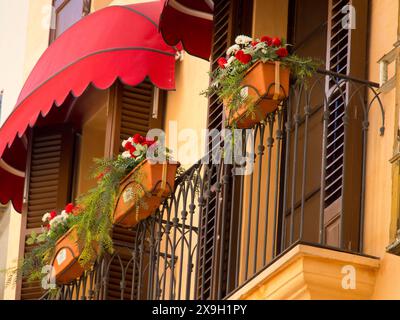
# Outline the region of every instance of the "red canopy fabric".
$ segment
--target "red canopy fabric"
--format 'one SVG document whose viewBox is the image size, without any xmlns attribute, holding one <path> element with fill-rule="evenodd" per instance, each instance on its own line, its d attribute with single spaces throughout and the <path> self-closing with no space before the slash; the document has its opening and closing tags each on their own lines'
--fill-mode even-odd
<svg viewBox="0 0 400 320">
<path fill-rule="evenodd" d="M 119 78 L 125 84 L 134 86 L 141 83 L 147 76 L 156 87 L 168 90 L 174 89 L 175 56 L 177 49 L 166 44 L 159 32 L 158 24 L 164 1 L 146 3 L 124 6 L 111 6 L 98 11 L 82 19 L 61 35 L 43 54 L 29 76 L 20 94 L 15 109 L 0 129 L 0 179 L 0 202 L 4 204 L 11 200 L 16 210 L 21 212 L 24 178 L 11 173 L 6 169 L 8 164 L 16 169 L 25 171 L 26 149 L 16 142 L 24 135 L 28 127 L 33 127 L 40 116 L 45 118 L 54 105 L 61 106 L 65 99 L 71 94 L 78 98 L 90 84 L 102 90 L 108 88 Z"/>
<path fill-rule="evenodd" d="M 160 19 L 160 30 L 166 43 L 170 45 L 176 45 L 181 42 L 186 51 L 193 55 L 207 60 L 210 58 L 213 27 L 213 17 L 214 5 L 213 0 L 167 0 Z"/>
</svg>

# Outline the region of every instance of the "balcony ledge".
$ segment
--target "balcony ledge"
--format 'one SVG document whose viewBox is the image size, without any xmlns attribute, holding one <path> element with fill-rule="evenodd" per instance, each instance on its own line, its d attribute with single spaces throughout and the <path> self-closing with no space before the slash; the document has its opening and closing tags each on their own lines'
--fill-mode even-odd
<svg viewBox="0 0 400 320">
<path fill-rule="evenodd" d="M 322 248 L 299 244 L 285 254 L 228 298 L 230 300 L 365 300 L 370 298 L 374 290 L 376 276 L 380 263 L 378 259 Z M 345 289 L 342 285 L 343 280 L 347 284 L 351 283 L 353 288 Z M 355 275 L 354 282 L 348 282 L 349 277 L 353 274 L 353 270 Z M 350 272 L 342 269 L 346 266 L 350 266 Z"/>
</svg>

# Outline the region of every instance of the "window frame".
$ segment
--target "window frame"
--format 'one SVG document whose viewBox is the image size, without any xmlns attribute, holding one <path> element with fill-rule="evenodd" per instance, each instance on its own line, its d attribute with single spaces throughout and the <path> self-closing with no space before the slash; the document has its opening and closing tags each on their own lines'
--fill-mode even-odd
<svg viewBox="0 0 400 320">
<path fill-rule="evenodd" d="M 72 1 L 77 1 L 75 0 L 64 0 L 57 6 L 55 5 L 56 1 L 57 0 L 52 0 L 51 24 L 49 32 L 49 45 L 57 39 L 57 29 L 56 24 L 57 16 L 65 7 L 68 3 Z M 82 0 L 83 5 L 82 6 L 83 10 L 82 11 L 82 17 L 86 16 L 86 15 L 90 14 L 91 8 L 91 0 Z M 52 28 L 53 24 L 54 22 L 54 28 Z"/>
</svg>

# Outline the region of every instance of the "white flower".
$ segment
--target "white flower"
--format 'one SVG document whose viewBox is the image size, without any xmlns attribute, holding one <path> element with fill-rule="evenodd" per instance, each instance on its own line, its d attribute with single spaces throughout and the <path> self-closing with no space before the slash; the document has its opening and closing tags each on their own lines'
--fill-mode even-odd
<svg viewBox="0 0 400 320">
<path fill-rule="evenodd" d="M 69 217 L 69 215 L 64 209 L 61 213 L 61 217 L 63 221 L 66 221 Z"/>
<path fill-rule="evenodd" d="M 128 151 L 124 151 L 126 152 L 123 152 L 121 156 L 123 157 L 121 158 L 127 159 L 125 158 L 130 158 L 131 156 L 130 152 Z"/>
<path fill-rule="evenodd" d="M 234 61 L 237 59 L 233 56 L 231 56 L 228 60 L 225 66 L 228 67 L 234 62 L 232 61 Z"/>
<path fill-rule="evenodd" d="M 42 218 L 42 222 L 46 222 L 50 217 L 50 213 L 45 213 L 47 214 L 44 214 Z"/>
<path fill-rule="evenodd" d="M 242 45 L 246 45 L 252 41 L 253 39 L 247 36 L 243 35 L 240 35 L 236 37 L 235 42 L 237 44 Z"/>
<path fill-rule="evenodd" d="M 50 227 L 53 228 L 57 227 L 59 224 L 63 223 L 63 217 L 60 215 L 58 215 L 52 219 L 49 223 Z"/>
<path fill-rule="evenodd" d="M 230 56 L 235 54 L 237 54 L 235 53 L 241 49 L 239 45 L 237 44 L 235 44 L 228 48 L 227 52 L 227 56 Z"/>
<path fill-rule="evenodd" d="M 133 138 L 132 137 L 128 138 L 128 139 L 123 141 L 122 143 L 122 147 L 125 148 L 125 147 L 128 142 L 133 143 Z"/>
<path fill-rule="evenodd" d="M 219 87 L 219 81 L 213 81 L 211 84 L 212 87 L 217 88 Z"/>
</svg>

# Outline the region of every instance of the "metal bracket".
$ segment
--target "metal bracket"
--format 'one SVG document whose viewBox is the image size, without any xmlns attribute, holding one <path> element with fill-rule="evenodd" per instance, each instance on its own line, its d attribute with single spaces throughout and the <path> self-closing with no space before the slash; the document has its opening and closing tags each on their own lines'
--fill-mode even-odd
<svg viewBox="0 0 400 320">
<path fill-rule="evenodd" d="M 390 91 L 395 87 L 396 81 L 396 72 L 389 80 L 389 75 L 388 68 L 389 70 L 389 65 L 396 61 L 396 60 L 399 55 L 400 40 L 394 44 L 394 48 L 389 52 L 382 57 L 378 62 L 380 66 L 380 91 L 385 93 Z M 396 64 L 394 68 L 397 68 Z"/>
</svg>

